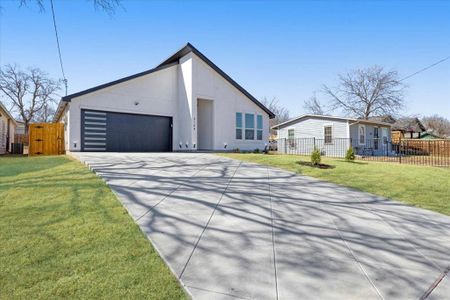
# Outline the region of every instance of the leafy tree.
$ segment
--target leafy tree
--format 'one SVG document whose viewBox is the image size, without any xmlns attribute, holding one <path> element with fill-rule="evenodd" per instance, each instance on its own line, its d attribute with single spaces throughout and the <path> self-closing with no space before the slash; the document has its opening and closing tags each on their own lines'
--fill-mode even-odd
<svg viewBox="0 0 450 300">
<path fill-rule="evenodd" d="M 345 160 L 348 161 L 353 161 L 355 160 L 355 156 L 354 152 L 353 147 L 349 147 L 347 151 L 346 150 Z"/>
<path fill-rule="evenodd" d="M 311 154 L 311 161 L 312 165 L 316 166 L 320 164 L 321 160 L 321 153 L 319 149 L 315 148 L 314 149 Z"/>
</svg>

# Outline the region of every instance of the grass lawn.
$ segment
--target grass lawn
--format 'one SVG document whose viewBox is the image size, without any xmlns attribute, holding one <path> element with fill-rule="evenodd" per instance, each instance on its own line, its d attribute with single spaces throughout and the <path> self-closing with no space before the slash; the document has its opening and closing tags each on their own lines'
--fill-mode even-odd
<svg viewBox="0 0 450 300">
<path fill-rule="evenodd" d="M 318 178 L 371 193 L 398 200 L 420 207 L 436 211 L 450 216 L 450 168 L 442 168 L 407 165 L 393 163 L 371 162 L 360 161 L 350 162 L 340 159 L 322 158 L 322 163 L 330 165 L 329 169 L 322 169 L 304 165 L 311 160 L 308 156 L 286 155 L 276 155 L 228 153 L 220 155 L 236 159 L 277 167 L 301 174 Z"/>
<path fill-rule="evenodd" d="M 57 157 L 0 157 L 0 298 L 6 299 L 13 298 L 104 298 L 113 299 L 126 298 L 183 299 L 187 297 L 175 278 L 119 202 L 103 181 L 78 162 L 64 156 Z"/>
</svg>

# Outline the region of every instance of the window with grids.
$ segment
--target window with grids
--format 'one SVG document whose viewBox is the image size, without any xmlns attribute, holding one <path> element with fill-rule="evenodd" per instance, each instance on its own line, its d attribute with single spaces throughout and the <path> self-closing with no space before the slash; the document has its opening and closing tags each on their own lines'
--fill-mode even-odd
<svg viewBox="0 0 450 300">
<path fill-rule="evenodd" d="M 238 112 L 236 114 L 236 118 L 235 125 L 236 129 L 235 138 L 239 140 L 242 140 L 242 113 Z"/>
<path fill-rule="evenodd" d="M 245 117 L 245 140 L 254 140 L 255 138 L 255 118 L 254 114 L 247 114 L 246 112 Z"/>
<path fill-rule="evenodd" d="M 295 130 L 293 129 L 288 129 L 288 144 L 290 148 L 293 148 L 295 145 Z"/>
<path fill-rule="evenodd" d="M 263 120 L 262 115 L 257 115 L 257 140 L 262 140 L 263 134 Z"/>
<path fill-rule="evenodd" d="M 382 128 L 382 133 L 383 143 L 386 144 L 388 143 L 388 128 Z"/>
<path fill-rule="evenodd" d="M 324 126 L 324 143 L 327 144 L 331 144 L 333 140 L 332 133 L 332 126 Z"/>
<path fill-rule="evenodd" d="M 365 143 L 365 136 L 366 130 L 364 129 L 366 129 L 364 125 L 360 125 L 359 128 L 359 143 L 360 145 L 364 145 Z"/>
<path fill-rule="evenodd" d="M 289 140 L 293 140 L 295 137 L 295 130 L 293 129 L 289 129 L 288 132 L 288 138 Z"/>
</svg>

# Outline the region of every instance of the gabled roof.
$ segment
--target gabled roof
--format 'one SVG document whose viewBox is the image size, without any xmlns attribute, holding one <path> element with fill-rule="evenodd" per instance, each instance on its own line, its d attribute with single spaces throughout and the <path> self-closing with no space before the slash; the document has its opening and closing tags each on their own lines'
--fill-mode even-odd
<svg viewBox="0 0 450 300">
<path fill-rule="evenodd" d="M 392 126 L 392 129 L 395 130 L 410 132 L 425 132 L 426 130 L 425 126 L 422 123 L 417 117 L 406 117 L 398 119 Z"/>
<path fill-rule="evenodd" d="M 62 97 L 55 114 L 54 121 L 56 121 L 61 113 L 65 106 L 64 102 L 70 102 L 72 98 L 78 97 L 114 85 L 133 79 L 153 73 L 170 67 L 179 64 L 179 59 L 192 52 L 193 53 L 219 74 L 232 85 L 267 113 L 271 119 L 275 117 L 274 112 L 272 112 L 247 91 L 231 78 L 191 44 L 187 43 L 186 45 L 155 68 L 139 73 L 129 76 L 107 83 L 82 91 Z"/>
<path fill-rule="evenodd" d="M 13 121 L 13 123 L 17 125 L 17 121 L 14 118 L 6 108 L 0 100 L 0 109 L 5 113 L 7 117 Z M 1 112 L 0 114 L 1 116 Z"/>
<path fill-rule="evenodd" d="M 313 118 L 317 119 L 332 120 L 347 121 L 351 124 L 361 123 L 366 124 L 370 124 L 386 126 L 390 127 L 392 125 L 391 124 L 383 122 L 363 119 L 360 119 L 341 117 L 325 115 L 320 115 L 306 114 L 300 116 L 281 123 L 276 125 L 272 126 L 272 129 L 279 129 L 295 123 L 299 122 L 304 119 Z"/>
<path fill-rule="evenodd" d="M 162 67 L 166 65 L 174 63 L 178 63 L 179 59 L 191 52 L 193 53 L 219 74 L 232 85 L 267 113 L 271 119 L 275 117 L 275 114 L 266 107 L 247 91 L 235 81 L 216 65 L 190 43 L 187 43 L 187 45 L 161 63 L 158 67 Z"/>
</svg>

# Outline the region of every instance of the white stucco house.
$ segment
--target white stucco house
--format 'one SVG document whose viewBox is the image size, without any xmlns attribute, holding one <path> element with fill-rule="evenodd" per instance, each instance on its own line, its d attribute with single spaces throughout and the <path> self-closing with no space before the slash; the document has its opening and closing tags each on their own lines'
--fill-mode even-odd
<svg viewBox="0 0 450 300">
<path fill-rule="evenodd" d="M 107 151 L 122 152 L 224 150 L 231 150 L 237 148 L 245 150 L 263 149 L 268 144 L 269 126 L 269 118 L 273 118 L 274 114 L 193 46 L 189 43 L 153 69 L 63 97 L 59 104 L 54 121 L 65 123 L 65 149 L 71 151 Z"/>
<path fill-rule="evenodd" d="M 17 123 L 5 106 L 0 102 L 0 154 L 4 154 L 11 151 L 11 145 L 14 141 L 15 130 Z"/>
<path fill-rule="evenodd" d="M 321 151 L 323 155 L 339 157 L 343 157 L 350 146 L 355 150 L 356 154 L 365 155 L 387 155 L 391 150 L 391 124 L 377 121 L 321 115 L 303 115 L 271 127 L 277 130 L 278 134 L 278 151 L 282 153 L 310 154 L 315 147 Z"/>
</svg>

